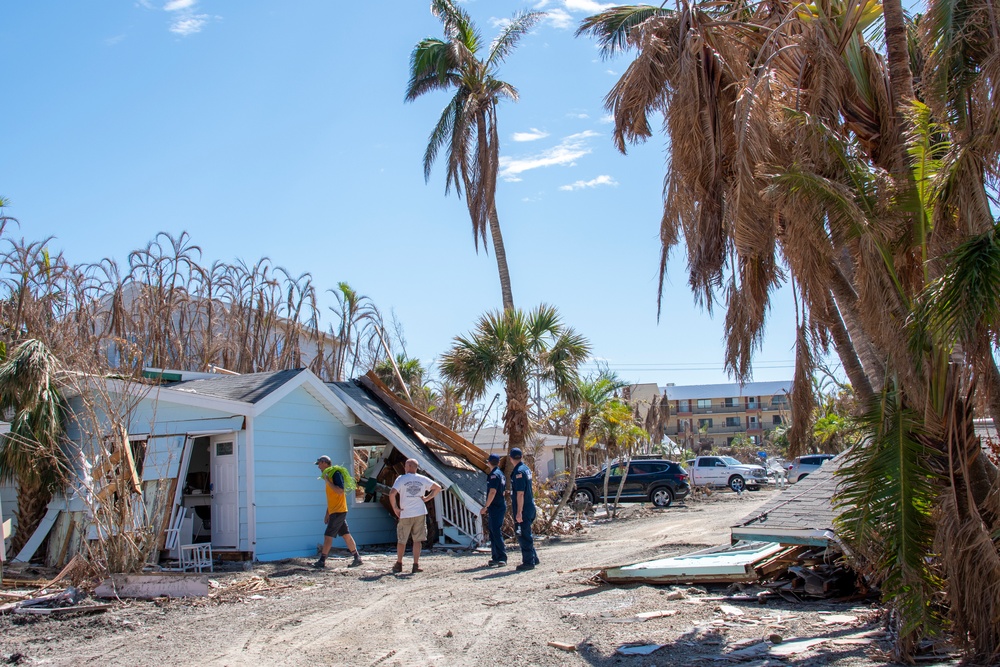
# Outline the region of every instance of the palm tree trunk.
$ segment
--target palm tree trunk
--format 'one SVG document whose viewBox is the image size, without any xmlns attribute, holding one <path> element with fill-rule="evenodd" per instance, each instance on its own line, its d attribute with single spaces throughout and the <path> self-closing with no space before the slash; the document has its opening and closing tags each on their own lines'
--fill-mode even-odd
<svg viewBox="0 0 1000 667">
<path fill-rule="evenodd" d="M 507 404 L 503 419 L 508 437 L 509 448 L 519 448 L 523 449 L 530 429 L 528 413 L 529 393 L 528 387 L 509 383 L 506 389 L 507 399 Z"/>
<path fill-rule="evenodd" d="M 581 454 L 583 452 L 585 432 L 581 432 L 576 446 L 567 448 L 569 471 L 569 476 L 566 488 L 565 488 L 558 504 L 549 518 L 546 524 L 546 530 L 550 527 L 561 511 L 566 507 L 575 487 L 578 463 L 576 459 L 578 449 Z"/>
<path fill-rule="evenodd" d="M 16 556 L 32 536 L 46 514 L 48 504 L 51 499 L 51 493 L 47 492 L 40 483 L 18 479 L 17 511 L 16 509 L 17 529 L 11 540 L 11 555 Z"/>
<path fill-rule="evenodd" d="M 883 13 L 890 88 L 893 96 L 892 102 L 893 130 L 895 134 L 897 150 L 893 160 L 892 174 L 900 181 L 899 185 L 905 183 L 909 176 L 906 164 L 906 144 L 900 139 L 905 135 L 904 128 L 905 120 L 903 110 L 914 98 L 913 78 L 910 68 L 910 60 L 907 28 L 905 23 L 901 0 L 887 0 L 883 5 Z"/>
<path fill-rule="evenodd" d="M 829 298 L 827 329 L 828 327 L 839 357 L 844 367 L 846 373 L 859 400 L 866 404 L 875 397 L 873 388 L 865 372 L 847 329 L 834 300 Z"/>
<path fill-rule="evenodd" d="M 509 270 L 507 263 L 504 243 L 496 209 L 495 202 L 490 202 L 489 224 L 500 280 L 504 310 L 509 310 L 514 308 Z"/>
<path fill-rule="evenodd" d="M 631 462 L 631 455 L 627 456 L 623 465 L 622 477 L 619 483 L 613 507 L 614 517 L 617 515 L 617 510 L 622 492 L 628 475 L 630 460 Z"/>
</svg>

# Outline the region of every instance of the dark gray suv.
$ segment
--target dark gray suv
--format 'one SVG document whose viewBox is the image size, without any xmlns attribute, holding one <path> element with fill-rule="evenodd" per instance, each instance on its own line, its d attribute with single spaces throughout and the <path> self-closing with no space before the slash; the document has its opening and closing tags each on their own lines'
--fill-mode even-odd
<svg viewBox="0 0 1000 667">
<path fill-rule="evenodd" d="M 675 501 L 687 496 L 690 490 L 687 473 L 678 463 L 666 460 L 654 460 L 644 459 L 632 461 L 629 466 L 621 496 L 622 501 L 640 502 L 648 501 L 658 507 L 667 508 Z M 598 474 L 577 479 L 574 500 L 594 503 L 598 499 L 603 500 L 605 468 Z M 608 487 L 609 500 L 613 501 L 621 482 L 624 465 L 620 463 L 612 464 Z"/>
</svg>

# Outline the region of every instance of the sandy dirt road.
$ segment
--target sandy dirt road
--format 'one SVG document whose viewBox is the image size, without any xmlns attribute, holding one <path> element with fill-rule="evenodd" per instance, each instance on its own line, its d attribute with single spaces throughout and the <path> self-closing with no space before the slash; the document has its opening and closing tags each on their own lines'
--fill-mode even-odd
<svg viewBox="0 0 1000 667">
<path fill-rule="evenodd" d="M 61 618 L 0 616 L 0 662 L 57 665 L 382 665 L 662 665 L 739 664 L 722 658 L 775 632 L 786 638 L 824 638 L 822 643 L 784 659 L 751 660 L 745 664 L 866 666 L 879 664 L 879 611 L 862 603 L 743 603 L 743 614 L 735 618 L 719 612 L 718 603 L 697 598 L 726 593 L 722 587 L 676 599 L 670 588 L 640 585 L 621 587 L 598 586 L 588 581 L 598 569 L 728 542 L 728 526 L 770 498 L 771 490 L 737 496 L 727 492 L 659 511 L 646 506 L 627 506 L 625 519 L 595 523 L 580 534 L 540 542 L 541 565 L 530 573 L 513 570 L 520 554 L 511 551 L 511 565 L 501 570 L 484 567 L 489 555 L 435 550 L 421 559 L 424 573 L 396 575 L 389 572 L 395 556 L 383 550 L 366 553 L 364 567 L 347 570 L 347 558 L 331 559 L 327 571 L 313 572 L 305 559 L 260 565 L 253 571 L 212 575 L 222 585 L 216 599 L 116 603 L 114 609 L 101 615 Z M 616 655 L 616 648 L 632 641 L 667 645 L 651 655 L 639 657 Z M 239 596 L 225 594 L 252 575 L 267 576 L 272 588 Z M 636 613 L 675 609 L 672 616 L 636 622 Z M 546 645 L 551 640 L 576 646 L 572 653 Z M 849 620 L 831 624 L 832 613 Z"/>
</svg>

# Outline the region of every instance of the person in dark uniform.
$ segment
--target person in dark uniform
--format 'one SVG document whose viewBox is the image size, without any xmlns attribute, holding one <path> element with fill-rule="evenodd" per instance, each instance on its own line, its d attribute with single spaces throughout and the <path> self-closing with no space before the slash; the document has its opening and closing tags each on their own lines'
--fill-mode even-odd
<svg viewBox="0 0 1000 667">
<path fill-rule="evenodd" d="M 534 568 L 539 562 L 533 543 L 533 537 L 531 531 L 532 524 L 536 516 L 536 508 L 533 500 L 532 481 L 532 474 L 529 468 L 522 460 L 522 451 L 518 448 L 512 448 L 509 455 L 514 465 L 511 475 L 512 497 L 512 510 L 518 534 L 522 557 L 522 563 L 515 568 L 519 570 L 529 570 Z"/>
<path fill-rule="evenodd" d="M 485 507 L 480 512 L 484 515 L 488 514 L 488 528 L 491 545 L 491 558 L 487 565 L 501 567 L 506 565 L 507 558 L 502 527 L 506 511 L 506 503 L 504 495 L 506 484 L 506 479 L 502 470 L 498 468 L 500 457 L 496 454 L 490 454 L 488 460 L 492 468 L 487 479 L 488 494 Z"/>
</svg>

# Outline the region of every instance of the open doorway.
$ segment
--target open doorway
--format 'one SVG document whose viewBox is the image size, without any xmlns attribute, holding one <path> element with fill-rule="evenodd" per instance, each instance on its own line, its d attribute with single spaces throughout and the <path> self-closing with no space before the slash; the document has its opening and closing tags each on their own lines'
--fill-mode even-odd
<svg viewBox="0 0 1000 667">
<path fill-rule="evenodd" d="M 190 456 L 184 478 L 181 504 L 192 519 L 191 530 L 191 543 L 211 543 L 213 550 L 237 549 L 239 539 L 238 464 L 235 432 L 221 435 L 194 437 L 189 444 Z"/>
</svg>

